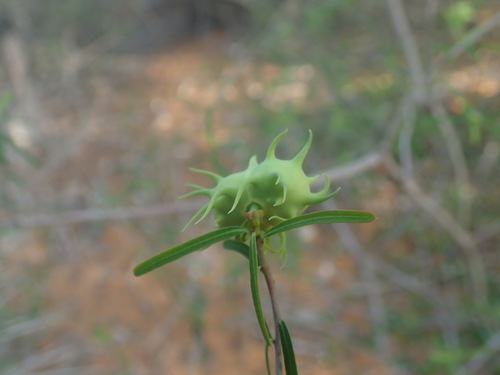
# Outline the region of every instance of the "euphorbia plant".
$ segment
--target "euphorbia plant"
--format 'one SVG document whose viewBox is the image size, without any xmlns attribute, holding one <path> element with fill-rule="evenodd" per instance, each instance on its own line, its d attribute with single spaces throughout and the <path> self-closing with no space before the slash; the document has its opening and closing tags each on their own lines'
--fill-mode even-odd
<svg viewBox="0 0 500 375">
<path fill-rule="evenodd" d="M 330 182 L 325 174 L 325 187 L 320 192 L 311 192 L 310 186 L 319 176 L 309 177 L 304 173 L 302 165 L 312 143 L 312 132 L 303 148 L 290 161 L 276 158 L 275 150 L 280 140 L 288 132 L 284 130 L 269 146 L 265 159 L 260 164 L 255 156 L 251 157 L 246 170 L 223 177 L 212 172 L 194 169 L 192 170 L 209 176 L 217 183 L 211 189 L 189 184 L 194 190 L 183 197 L 188 197 L 199 194 L 209 196 L 209 202 L 199 210 L 187 224 L 198 223 L 212 212 L 219 228 L 181 244 L 152 257 L 137 266 L 133 271 L 136 276 L 142 275 L 192 252 L 204 249 L 215 243 L 224 241 L 224 247 L 238 252 L 248 258 L 252 298 L 257 318 L 266 346 L 265 354 L 267 373 L 272 374 L 268 350 L 272 344 L 275 354 L 275 375 L 282 375 L 282 361 L 287 375 L 297 374 L 294 351 L 288 329 L 280 315 L 276 299 L 273 279 L 266 260 L 268 253 L 286 254 L 285 239 L 285 232 L 303 226 L 319 223 L 355 222 L 359 223 L 372 221 L 375 217 L 372 213 L 364 211 L 342 210 L 333 210 L 302 214 L 309 205 L 320 203 L 332 197 L 337 191 L 329 192 Z M 259 272 L 264 275 L 271 302 L 275 334 L 271 334 L 262 310 L 258 282 Z M 279 235 L 280 245 L 279 249 L 271 249 L 270 244 L 271 237 Z"/>
</svg>

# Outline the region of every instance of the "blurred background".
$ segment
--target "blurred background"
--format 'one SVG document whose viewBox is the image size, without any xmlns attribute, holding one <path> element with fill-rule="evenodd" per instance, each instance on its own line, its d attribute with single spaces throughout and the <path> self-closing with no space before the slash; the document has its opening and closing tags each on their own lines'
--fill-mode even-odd
<svg viewBox="0 0 500 375">
<path fill-rule="evenodd" d="M 342 187 L 334 201 L 310 209 L 365 209 L 379 217 L 373 224 L 316 226 L 290 233 L 287 263 L 273 257 L 280 308 L 294 339 L 300 374 L 420 374 L 500 374 L 500 166 L 500 3 L 496 0 L 307 0 L 64 0 L 0 0 L 0 373 L 7 375 L 117 374 L 121 375 L 265 374 L 264 348 L 251 302 L 247 264 L 242 257 L 215 246 L 139 278 L 132 276 L 133 267 L 148 257 L 213 228 L 209 219 L 181 233 L 186 222 L 205 202 L 204 198 L 176 199 L 187 191 L 186 182 L 210 186 L 211 181 L 189 171 L 189 166 L 227 173 L 242 170 L 254 153 L 261 161 L 270 141 L 287 127 L 289 132 L 279 145 L 278 157 L 292 157 L 307 139 L 307 128 L 316 135 L 304 169 L 310 175 L 328 172 L 334 188 Z"/>
</svg>

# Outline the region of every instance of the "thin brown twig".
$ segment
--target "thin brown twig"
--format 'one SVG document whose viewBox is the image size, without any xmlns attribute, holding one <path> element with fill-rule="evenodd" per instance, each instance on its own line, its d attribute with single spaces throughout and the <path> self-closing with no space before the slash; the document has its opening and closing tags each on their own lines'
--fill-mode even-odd
<svg viewBox="0 0 500 375">
<path fill-rule="evenodd" d="M 338 167 L 328 169 L 317 174 L 326 174 L 330 180 L 335 181 L 343 180 L 351 178 L 357 175 L 366 171 L 374 168 L 382 163 L 380 152 L 376 151 L 367 154 L 345 165 Z M 318 180 L 312 185 L 315 187 L 319 187 L 323 182 Z"/>
<path fill-rule="evenodd" d="M 26 374 L 35 373 L 36 370 L 41 370 L 45 368 L 52 367 L 72 361 L 78 352 L 67 345 L 62 345 L 53 349 L 49 349 L 33 355 L 29 356 L 20 363 L 16 365 L 4 372 L 5 375 Z"/>
<path fill-rule="evenodd" d="M 30 61 L 29 50 L 26 45 L 24 38 L 19 32 L 11 31 L 2 38 L 0 38 L 0 49 L 4 51 L 6 69 L 8 69 L 8 77 L 10 81 L 18 103 L 19 103 L 19 111 L 27 122 L 25 125 L 29 136 L 29 141 L 35 143 L 40 141 L 45 130 L 45 118 L 40 98 L 37 94 L 30 70 Z"/>
<path fill-rule="evenodd" d="M 373 323 L 376 348 L 380 356 L 389 363 L 391 362 L 391 351 L 389 337 L 387 330 L 387 310 L 384 299 L 382 295 L 382 290 L 378 276 L 376 272 L 376 267 L 375 263 L 371 257 L 360 257 L 360 261 L 362 269 L 361 275 L 366 281 L 363 285 L 365 286 L 369 310 Z M 339 236 L 340 240 L 347 249 L 351 252 L 358 252 L 356 253 L 366 252 L 350 228 L 348 224 L 344 223 L 338 223 L 332 225 Z M 330 200 L 330 205 L 332 209 L 339 209 L 334 202 Z"/>
<path fill-rule="evenodd" d="M 400 0 L 387 0 L 390 16 L 397 34 L 400 39 L 408 65 L 412 84 L 412 90 L 413 98 L 416 103 L 423 103 L 426 99 L 426 76 L 424 72 L 423 66 L 415 38 L 412 32 L 403 6 Z"/>
<path fill-rule="evenodd" d="M 398 102 L 395 106 L 393 112 L 386 122 L 385 130 L 385 134 L 380 145 L 379 149 L 383 150 L 387 150 L 391 148 L 395 139 L 397 138 L 402 121 L 407 118 L 409 113 L 414 113 L 416 109 L 415 103 L 411 93 L 406 93 Z"/>
<path fill-rule="evenodd" d="M 440 101 L 436 100 L 429 103 L 432 112 L 437 121 L 438 125 L 443 137 L 444 143 L 446 145 L 451 163 L 454 171 L 456 188 L 460 197 L 459 201 L 458 214 L 459 220 L 465 227 L 469 227 L 471 211 L 471 199 L 470 175 L 466 160 L 462 147 L 460 139 L 444 107 Z"/>
<path fill-rule="evenodd" d="M 411 178 L 405 178 L 400 168 L 394 159 L 387 153 L 384 157 L 384 164 L 391 178 L 398 182 L 407 193 L 412 200 L 431 218 L 441 226 L 462 249 L 467 258 L 470 269 L 475 300 L 481 305 L 487 300 L 488 290 L 486 279 L 485 267 L 481 258 L 479 251 L 472 235 L 467 231 L 453 218 L 451 214 L 425 194 L 415 180 Z"/>
<path fill-rule="evenodd" d="M 13 227 L 19 227 L 23 229 L 29 229 L 38 227 L 59 226 L 99 221 L 125 220 L 168 215 L 190 211 L 197 209 L 203 203 L 202 199 L 190 199 L 192 200 L 182 202 L 178 201 L 170 203 L 151 206 L 127 207 L 104 209 L 93 208 L 80 210 L 69 211 L 61 213 L 27 214 L 8 215 L 8 218 L 0 219 L 0 228 Z M 345 165 L 326 170 L 319 174 L 326 173 L 332 181 L 346 180 L 366 171 L 374 168 L 382 164 L 382 160 L 380 152 L 375 151 L 367 154 Z M 317 187 L 321 185 L 322 181 L 318 181 L 313 186 Z"/>
<path fill-rule="evenodd" d="M 474 238 L 476 243 L 480 243 L 488 240 L 500 234 L 500 220 L 495 220 L 497 221 L 489 222 L 491 223 L 481 225 L 474 233 Z"/>
<path fill-rule="evenodd" d="M 436 310 L 437 318 L 443 325 L 447 340 L 453 339 L 456 335 L 454 317 L 453 319 L 452 311 L 446 302 L 442 299 L 440 294 L 432 286 L 412 275 L 401 270 L 395 266 L 378 258 L 362 246 L 346 246 L 346 250 L 361 263 L 365 261 L 371 262 L 378 274 L 389 280 L 393 283 L 409 291 L 417 294 L 426 300 L 432 308 Z M 329 209 L 333 208 L 328 202 L 323 204 Z"/>
<path fill-rule="evenodd" d="M 91 209 L 70 211 L 62 213 L 30 215 L 12 215 L 7 219 L 0 220 L 0 228 L 13 227 L 19 227 L 26 229 L 48 226 L 61 226 L 88 222 L 120 220 L 136 219 L 157 216 L 169 215 L 181 212 L 190 211 L 199 208 L 202 201 L 201 199 L 192 199 L 192 200 L 181 202 L 177 201 L 165 204 L 159 204 L 152 206 L 126 207 L 107 209 Z"/>
<path fill-rule="evenodd" d="M 495 332 L 486 343 L 483 348 L 479 349 L 472 357 L 469 361 L 462 366 L 459 370 L 454 373 L 457 375 L 473 375 L 484 369 L 487 363 L 497 357 L 500 350 L 500 332 Z"/>
<path fill-rule="evenodd" d="M 275 283 L 265 257 L 263 250 L 263 239 L 259 236 L 257 239 L 257 250 L 259 258 L 260 269 L 264 276 L 269 294 L 272 308 L 274 325 L 275 334 L 273 342 L 275 353 L 275 375 L 282 375 L 282 356 L 281 341 L 279 331 L 279 327 L 278 323 L 282 319 L 280 314 L 276 296 Z"/>
<path fill-rule="evenodd" d="M 468 173 L 462 151 L 459 145 L 459 140 L 452 126 L 446 117 L 446 113 L 443 108 L 432 103 L 435 98 L 427 99 L 427 78 L 424 71 L 421 57 L 404 9 L 401 0 L 387 0 L 390 15 L 395 29 L 401 42 L 408 64 L 410 76 L 412 81 L 413 105 L 424 104 L 430 105 L 435 116 L 439 121 L 440 130 L 447 139 L 447 146 L 455 168 L 457 184 L 467 184 L 468 178 Z M 472 235 L 463 228 L 446 210 L 425 195 L 412 176 L 405 174 L 393 159 L 386 153 L 384 164 L 392 177 L 400 183 L 412 199 L 417 204 L 432 218 L 444 228 L 459 245 L 467 256 L 476 297 L 478 301 L 486 302 L 487 294 L 487 287 L 482 260 Z M 438 92 L 431 92 L 435 97 Z M 467 209 L 463 210 L 467 214 Z"/>
<path fill-rule="evenodd" d="M 445 60 L 450 60 L 455 58 L 459 56 L 463 53 L 469 48 L 480 40 L 486 34 L 493 30 L 500 25 L 500 12 L 498 12 L 486 21 L 479 25 L 473 29 L 454 45 L 444 56 Z"/>
<path fill-rule="evenodd" d="M 414 168 L 412 148 L 412 141 L 414 133 L 415 128 L 416 116 L 416 108 L 415 104 L 410 106 L 406 106 L 405 110 L 401 117 L 401 120 L 403 124 L 401 130 L 399 138 L 398 147 L 399 156 L 402 164 L 402 168 L 406 176 L 412 176 L 414 172 Z"/>
</svg>

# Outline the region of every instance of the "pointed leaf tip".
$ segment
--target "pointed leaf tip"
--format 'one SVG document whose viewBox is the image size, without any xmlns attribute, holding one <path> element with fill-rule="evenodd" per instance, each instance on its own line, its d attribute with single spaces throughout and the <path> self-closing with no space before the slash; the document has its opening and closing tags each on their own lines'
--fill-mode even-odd
<svg viewBox="0 0 500 375">
<path fill-rule="evenodd" d="M 286 373 L 286 375 L 298 375 L 294 350 L 290 334 L 288 328 L 283 320 L 279 320 L 278 325 L 280 336 L 280 338 L 283 350 L 283 355 Z"/>
<path fill-rule="evenodd" d="M 234 226 L 219 229 L 205 234 L 176 246 L 156 255 L 141 263 L 134 269 L 134 276 L 140 276 L 164 265 L 180 258 L 195 251 L 202 250 L 215 243 L 229 239 L 243 233 L 247 232 L 246 228 Z"/>
<path fill-rule="evenodd" d="M 270 237 L 277 234 L 300 227 L 314 224 L 337 223 L 365 223 L 373 221 L 375 217 L 371 212 L 350 210 L 329 210 L 327 211 L 321 211 L 298 216 L 280 223 L 270 229 L 265 233 L 264 238 Z"/>
</svg>

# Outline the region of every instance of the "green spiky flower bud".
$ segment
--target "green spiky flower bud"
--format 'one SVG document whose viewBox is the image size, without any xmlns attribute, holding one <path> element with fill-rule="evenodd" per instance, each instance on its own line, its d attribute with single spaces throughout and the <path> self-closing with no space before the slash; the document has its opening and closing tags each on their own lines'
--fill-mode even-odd
<svg viewBox="0 0 500 375">
<path fill-rule="evenodd" d="M 256 156 L 251 157 L 246 170 L 223 177 L 212 172 L 194 169 L 193 171 L 210 176 L 216 184 L 213 188 L 205 188 L 195 185 L 189 185 L 194 191 L 182 197 L 187 197 L 200 194 L 208 196 L 211 200 L 195 214 L 187 225 L 202 220 L 212 211 L 219 227 L 238 226 L 245 224 L 247 220 L 247 215 L 250 211 L 261 210 L 260 221 L 261 229 L 265 231 L 282 221 L 295 217 L 302 213 L 309 205 L 321 203 L 334 195 L 336 191 L 329 193 L 330 181 L 325 174 L 325 187 L 320 192 L 311 192 L 310 186 L 320 176 L 308 177 L 303 170 L 303 162 L 310 148 L 312 141 L 312 132 L 309 130 L 309 138 L 301 150 L 290 160 L 278 159 L 275 154 L 275 150 L 280 140 L 288 132 L 285 130 L 273 140 L 269 147 L 264 161 L 258 162 Z"/>
</svg>

